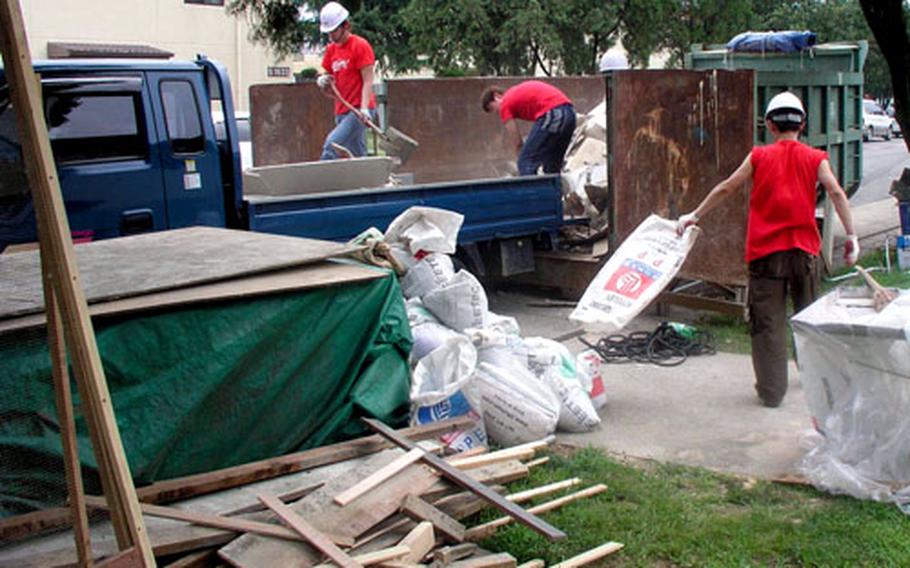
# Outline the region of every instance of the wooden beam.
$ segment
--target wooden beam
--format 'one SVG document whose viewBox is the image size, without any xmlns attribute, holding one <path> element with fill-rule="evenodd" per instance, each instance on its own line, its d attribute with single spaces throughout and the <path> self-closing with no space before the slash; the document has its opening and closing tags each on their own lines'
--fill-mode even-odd
<svg viewBox="0 0 910 568">
<path fill-rule="evenodd" d="M 431 523 L 438 532 L 446 536 L 451 540 L 455 542 L 463 542 L 466 528 L 461 523 L 415 495 L 407 495 L 404 500 L 401 507 L 401 512 L 417 521 L 426 521 Z"/>
<path fill-rule="evenodd" d="M 435 546 L 435 534 L 433 525 L 429 522 L 421 522 L 413 529 L 401 540 L 399 544 L 410 547 L 410 552 L 398 561 L 403 564 L 418 564 Z"/>
<path fill-rule="evenodd" d="M 139 500 L 150 503 L 162 503 L 176 501 L 309 469 L 375 453 L 393 446 L 381 436 L 373 435 L 326 446 L 213 471 L 163 481 L 138 489 Z M 401 434 L 416 439 L 434 438 L 453 431 L 464 429 L 473 423 L 466 416 L 454 419 L 400 430 Z"/>
<path fill-rule="evenodd" d="M 453 562 L 473 555 L 479 551 L 478 545 L 471 543 L 462 543 L 457 545 L 440 548 L 434 551 L 433 557 L 435 562 L 444 566 L 451 564 Z"/>
<path fill-rule="evenodd" d="M 266 494 L 261 494 L 257 497 L 276 514 L 284 524 L 300 535 L 306 541 L 325 554 L 331 560 L 342 568 L 361 568 L 361 565 L 334 544 L 330 538 L 314 527 L 301 516 L 289 508 L 275 496 Z"/>
<path fill-rule="evenodd" d="M 421 459 L 424 452 L 422 448 L 417 447 L 408 451 L 403 455 L 368 476 L 346 490 L 340 493 L 333 498 L 334 502 L 341 506 L 346 505 L 361 495 L 369 491 L 415 462 Z"/>
<path fill-rule="evenodd" d="M 507 553 L 498 553 L 475 557 L 463 560 L 457 561 L 449 565 L 452 568 L 514 568 L 518 565 L 516 559 L 511 555 Z"/>
<path fill-rule="evenodd" d="M 194 552 L 184 556 L 181 558 L 164 566 L 164 568 L 209 568 L 217 563 L 217 549 L 213 548 L 203 550 Z"/>
<path fill-rule="evenodd" d="M 556 528 L 511 502 L 442 459 L 432 454 L 425 454 L 422 458 L 424 462 L 428 464 L 440 472 L 449 480 L 461 487 L 473 492 L 498 509 L 513 517 L 520 522 L 552 540 L 558 540 L 566 537 L 564 532 Z M 376 432 L 403 448 L 409 450 L 417 446 L 413 442 L 380 422 L 372 419 L 364 419 L 365 423 Z"/>
<path fill-rule="evenodd" d="M 120 549 L 136 548 L 139 552 L 139 565 L 154 566 L 155 561 L 144 525 L 116 422 L 75 258 L 74 250 L 44 116 L 40 85 L 33 70 L 26 32 L 18 0 L 0 0 L 0 46 L 21 142 L 21 146 L 38 222 L 41 255 L 48 258 L 47 265 L 53 269 L 54 297 L 60 305 L 66 338 L 78 382 L 84 412 L 91 436 L 103 487 L 111 506 L 112 519 Z"/>
<path fill-rule="evenodd" d="M 561 507 L 567 504 L 580 499 L 590 497 L 606 491 L 607 487 L 603 484 L 599 484 L 578 492 L 546 502 L 528 509 L 527 512 L 535 514 L 547 512 Z M 504 516 L 489 522 L 468 529 L 465 536 L 466 540 L 480 540 L 492 535 L 498 528 L 510 524 L 515 518 L 508 516 Z"/>
<path fill-rule="evenodd" d="M 586 565 L 598 560 L 623 548 L 623 544 L 615 542 L 609 542 L 600 546 L 573 557 L 567 560 L 557 564 L 551 565 L 551 568 L 576 568 L 580 566 Z"/>
<path fill-rule="evenodd" d="M 378 564 L 382 564 L 390 561 L 394 561 L 403 557 L 410 553 L 410 548 L 406 545 L 397 545 L 395 546 L 353 556 L 353 560 L 364 566 L 368 566 Z M 314 568 L 333 568 L 334 564 L 319 564 Z"/>
<path fill-rule="evenodd" d="M 134 547 L 121 551 L 116 554 L 103 559 L 97 563 L 97 568 L 134 568 L 142 564 L 142 558 L 141 553 L 137 548 Z"/>
<path fill-rule="evenodd" d="M 143 513 L 153 516 L 177 520 L 201 526 L 222 529 L 240 533 L 253 533 L 287 540 L 298 541 L 305 540 L 296 532 L 279 525 L 232 517 L 227 517 L 157 505 L 142 503 L 141 508 Z M 104 510 L 108 510 L 108 506 L 103 499 L 95 496 L 86 496 L 86 501 L 90 507 Z M 340 539 L 345 544 L 353 544 L 346 539 Z"/>
<path fill-rule="evenodd" d="M 534 559 L 519 565 L 517 568 L 545 568 L 545 562 L 541 559 Z"/>
<path fill-rule="evenodd" d="M 526 490 L 507 495 L 505 498 L 512 502 L 519 503 L 541 496 L 552 493 L 581 484 L 581 479 L 576 477 Z"/>
<path fill-rule="evenodd" d="M 292 503 L 302 498 L 323 486 L 326 482 L 320 482 L 315 484 L 277 495 L 277 498 L 286 504 Z M 230 510 L 221 514 L 224 516 L 232 516 L 268 510 L 268 507 L 262 503 L 257 501 L 257 502 L 246 506 Z"/>
<path fill-rule="evenodd" d="M 544 456 L 539 458 L 525 462 L 525 466 L 529 468 L 529 469 L 535 467 L 548 463 L 550 460 L 550 456 Z"/>
</svg>

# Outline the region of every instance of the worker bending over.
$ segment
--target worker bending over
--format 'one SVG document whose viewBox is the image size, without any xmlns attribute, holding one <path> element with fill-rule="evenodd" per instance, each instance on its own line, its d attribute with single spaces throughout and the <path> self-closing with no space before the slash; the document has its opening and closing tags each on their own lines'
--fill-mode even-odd
<svg viewBox="0 0 910 568">
<path fill-rule="evenodd" d="M 576 117 L 574 108 L 569 98 L 557 88 L 541 81 L 532 80 L 523 82 L 504 91 L 501 87 L 493 86 L 485 90 L 482 96 L 482 107 L 485 112 L 497 111 L 506 129 L 508 144 L 515 148 L 518 159 L 519 175 L 535 175 L 542 165 L 544 173 L 557 173 L 561 170 L 565 154 L 575 129 Z M 523 145 L 516 119 L 535 122 Z"/>
<path fill-rule="evenodd" d="M 715 186 L 695 210 L 678 218 L 677 231 L 680 235 L 728 196 L 752 181 L 748 218 L 745 259 L 748 265 L 748 315 L 752 345 L 752 358 L 758 396 L 766 407 L 778 407 L 782 401 L 788 388 L 787 366 L 788 344 L 786 301 L 788 293 L 797 313 L 814 301 L 818 290 L 818 261 L 820 238 L 815 217 L 817 183 L 822 184 L 847 234 L 844 255 L 847 265 L 854 264 L 860 252 L 846 195 L 832 172 L 827 153 L 801 143 L 798 138 L 805 124 L 805 112 L 800 98 L 786 91 L 772 98 L 766 107 L 765 122 L 774 139 L 774 143 L 753 149 L 738 168 L 726 179 Z"/>
<path fill-rule="evenodd" d="M 366 155 L 365 119 L 372 120 L 371 109 L 375 109 L 375 99 L 372 89 L 375 58 L 373 49 L 367 40 L 351 32 L 348 10 L 336 2 L 329 2 L 320 11 L 320 32 L 328 34 L 330 42 L 323 57 L 322 66 L 326 73 L 318 76 L 317 83 L 322 92 L 334 100 L 335 128 L 327 135 L 320 160 L 336 159 L 340 157 L 333 147 L 333 143 L 345 147 L 357 158 Z M 355 108 L 359 108 L 359 113 L 352 111 L 338 99 L 339 96 Z"/>
</svg>

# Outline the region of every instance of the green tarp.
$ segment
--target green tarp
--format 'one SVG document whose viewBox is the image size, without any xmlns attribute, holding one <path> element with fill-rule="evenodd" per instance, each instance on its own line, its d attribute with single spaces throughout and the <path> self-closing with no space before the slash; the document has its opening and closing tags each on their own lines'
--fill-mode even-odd
<svg viewBox="0 0 910 568">
<path fill-rule="evenodd" d="M 371 416 L 398 426 L 407 420 L 409 380 L 407 359 L 411 344 L 409 324 L 396 278 L 389 276 L 371 281 L 202 306 L 180 308 L 161 313 L 95 321 L 96 335 L 120 431 L 133 477 L 138 484 L 216 469 L 329 443 L 364 433 L 358 417 Z M 59 431 L 44 330 L 0 336 L 0 517 L 63 503 L 66 492 Z M 88 491 L 98 491 L 96 465 L 84 420 L 80 416 L 77 397 L 79 448 Z"/>
</svg>

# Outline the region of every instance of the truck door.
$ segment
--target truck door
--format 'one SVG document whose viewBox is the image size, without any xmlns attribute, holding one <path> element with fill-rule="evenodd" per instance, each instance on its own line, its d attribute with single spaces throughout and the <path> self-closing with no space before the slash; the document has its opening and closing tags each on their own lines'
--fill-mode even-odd
<svg viewBox="0 0 910 568">
<path fill-rule="evenodd" d="M 141 76 L 137 75 L 61 77 L 47 77 L 42 80 L 47 124 L 71 229 L 75 240 L 89 240 L 166 229 L 166 213 L 153 126 L 146 121 L 151 106 L 148 93 L 144 91 Z"/>
<path fill-rule="evenodd" d="M 202 70 L 198 72 L 180 71 L 153 71 L 146 74 L 150 86 L 156 124 L 161 140 L 160 148 L 168 224 L 172 228 L 200 225 L 225 227 L 225 219 L 219 156 L 209 104 L 204 96 L 202 85 Z"/>
</svg>

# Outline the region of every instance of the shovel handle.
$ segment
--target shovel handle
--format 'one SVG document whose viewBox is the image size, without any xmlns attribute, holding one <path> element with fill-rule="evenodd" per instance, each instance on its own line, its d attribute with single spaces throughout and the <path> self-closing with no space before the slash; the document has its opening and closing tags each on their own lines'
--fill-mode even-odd
<svg viewBox="0 0 910 568">
<path fill-rule="evenodd" d="M 361 121 L 380 135 L 384 134 L 378 126 L 345 99 L 341 95 L 336 86 L 334 81 L 330 81 L 330 85 L 334 95 L 341 103 L 358 117 Z"/>
<path fill-rule="evenodd" d="M 873 289 L 873 291 L 888 293 L 889 292 L 876 281 L 872 277 L 862 266 L 857 265 L 853 267 L 863 278 L 869 287 Z"/>
</svg>

